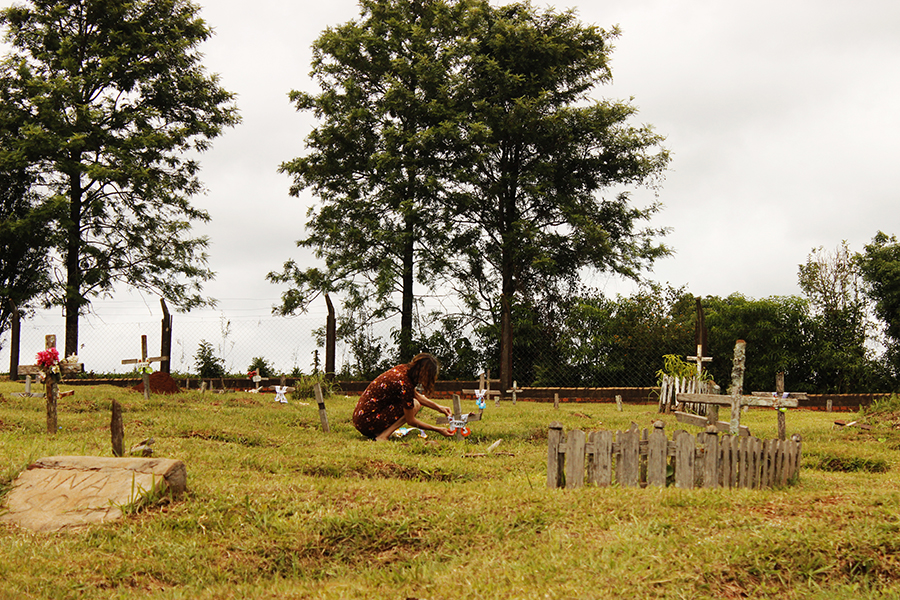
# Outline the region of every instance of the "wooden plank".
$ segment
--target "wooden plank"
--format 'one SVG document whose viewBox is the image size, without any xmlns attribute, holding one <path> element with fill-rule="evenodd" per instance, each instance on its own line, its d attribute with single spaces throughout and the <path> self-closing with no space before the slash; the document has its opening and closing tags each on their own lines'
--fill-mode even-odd
<svg viewBox="0 0 900 600">
<path fill-rule="evenodd" d="M 323 393 L 321 388 L 321 384 L 317 382 L 314 386 L 314 390 L 316 401 L 317 401 L 320 420 L 323 432 L 328 433 L 330 429 L 328 421 L 327 414 L 324 402 Z"/>
<path fill-rule="evenodd" d="M 574 430 L 568 433 L 566 450 L 565 471 L 565 481 L 567 490 L 582 487 L 584 483 L 585 465 L 585 432 L 580 430 Z"/>
<path fill-rule="evenodd" d="M 775 396 L 784 398 L 784 392 L 779 393 L 777 392 L 773 394 L 773 392 L 751 392 L 750 396 L 757 397 L 777 397 Z M 807 393 L 799 392 L 788 392 L 786 398 L 787 399 L 804 400 L 808 400 L 808 396 Z"/>
<path fill-rule="evenodd" d="M 482 418 L 482 413 L 469 413 L 465 415 L 460 415 L 466 417 L 467 423 L 470 422 L 480 421 Z M 451 421 L 449 417 L 444 416 L 442 417 L 437 417 L 435 422 L 438 424 L 447 424 Z"/>
<path fill-rule="evenodd" d="M 678 430 L 673 436 L 675 443 L 675 485 L 677 488 L 688 489 L 693 488 L 695 476 L 694 469 L 694 463 L 696 446 L 694 437 L 683 430 Z"/>
<path fill-rule="evenodd" d="M 559 450 L 563 440 L 563 432 L 561 423 L 554 422 L 549 425 L 548 438 L 547 475 L 547 488 L 558 488 L 564 480 L 563 466 Z"/>
<path fill-rule="evenodd" d="M 798 403 L 796 398 L 774 398 L 771 396 L 743 396 L 741 402 L 741 406 L 747 406 L 770 407 L 779 408 L 783 407 L 790 408 L 796 408 Z M 678 394 L 678 402 L 691 402 L 707 404 L 715 406 L 731 406 L 731 396 L 712 394 Z"/>
<path fill-rule="evenodd" d="M 593 460 L 590 465 L 588 481 L 599 486 L 609 486 L 612 482 L 613 435 L 612 431 L 599 431 L 591 433 L 589 437 L 593 444 L 594 449 Z"/>
<path fill-rule="evenodd" d="M 649 486 L 666 487 L 667 448 L 668 442 L 665 432 L 662 427 L 654 424 L 654 430 L 649 436 L 648 443 L 647 466 L 647 482 Z"/>
<path fill-rule="evenodd" d="M 640 486 L 639 475 L 639 431 L 630 430 L 625 432 L 617 432 L 616 438 L 619 443 L 619 452 L 616 470 L 616 480 L 622 487 L 636 487 Z"/>
<path fill-rule="evenodd" d="M 708 418 L 704 416 L 696 415 L 679 411 L 675 411 L 676 420 L 682 423 L 704 427 L 708 425 Z M 730 430 L 730 423 L 722 421 L 716 421 L 714 424 L 720 432 L 726 432 Z M 738 434 L 742 436 L 750 436 L 750 431 L 748 426 L 740 425 Z"/>
<path fill-rule="evenodd" d="M 785 440 L 780 439 L 776 441 L 777 465 L 777 481 L 779 486 L 784 486 L 787 484 L 788 472 L 788 460 L 787 462 L 788 454 Z"/>
<path fill-rule="evenodd" d="M 738 485 L 742 488 L 751 488 L 750 470 L 751 466 L 751 438 L 747 437 L 739 437 L 739 468 Z"/>
<path fill-rule="evenodd" d="M 718 472 L 719 452 L 718 437 L 715 430 L 709 430 L 706 432 L 699 433 L 697 438 L 698 444 L 702 444 L 704 451 L 702 470 L 703 474 L 703 488 L 713 488 L 718 487 Z"/>
<path fill-rule="evenodd" d="M 767 488 L 773 487 L 774 477 L 774 459 L 773 444 L 774 440 L 765 440 L 763 443 L 763 454 L 762 463 L 763 461 L 762 487 Z"/>
</svg>

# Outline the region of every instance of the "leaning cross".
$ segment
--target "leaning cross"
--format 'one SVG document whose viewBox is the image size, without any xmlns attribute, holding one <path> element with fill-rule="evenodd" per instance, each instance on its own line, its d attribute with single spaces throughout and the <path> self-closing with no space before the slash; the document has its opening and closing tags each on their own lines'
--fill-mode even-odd
<svg viewBox="0 0 900 600">
<path fill-rule="evenodd" d="M 168 360 L 169 356 L 153 357 L 148 357 L 147 344 L 147 335 L 141 335 L 141 344 L 142 346 L 140 359 L 123 359 L 120 364 L 135 364 L 142 374 L 145 400 L 149 400 L 150 389 L 149 374 L 151 362 L 159 362 Z"/>
<path fill-rule="evenodd" d="M 710 394 L 677 394 L 677 401 L 708 404 L 716 406 L 731 406 L 730 434 L 738 434 L 740 427 L 740 414 L 742 406 L 760 406 L 780 409 L 798 406 L 798 400 L 806 400 L 806 393 L 791 393 L 783 392 L 783 378 L 779 389 L 776 393 L 768 392 L 755 392 L 750 395 L 743 395 L 743 378 L 745 366 L 745 353 L 746 343 L 742 340 L 738 340 L 735 346 L 731 396 Z M 781 432 L 783 420 L 783 412 L 779 411 L 779 433 Z"/>
</svg>

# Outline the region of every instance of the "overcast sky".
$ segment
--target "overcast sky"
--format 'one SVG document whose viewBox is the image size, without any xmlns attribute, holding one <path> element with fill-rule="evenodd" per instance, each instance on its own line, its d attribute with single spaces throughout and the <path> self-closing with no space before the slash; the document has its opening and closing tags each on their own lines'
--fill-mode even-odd
<svg viewBox="0 0 900 600">
<path fill-rule="evenodd" d="M 880 230 L 900 234 L 894 213 L 900 180 L 900 3 L 895 0 L 737 0 L 584 0 L 552 5 L 557 9 L 575 8 L 583 23 L 622 28 L 612 56 L 614 83 L 596 91 L 596 98 L 632 99 L 640 111 L 635 122 L 650 124 L 665 137 L 673 158 L 658 198 L 664 206 L 654 224 L 674 229 L 665 240 L 676 254 L 659 262 L 649 277 L 700 295 L 740 293 L 756 298 L 799 293 L 796 270 L 814 247 L 834 248 L 845 239 L 856 252 Z M 304 139 L 314 125 L 309 116 L 296 112 L 286 96 L 291 89 L 316 90 L 309 76 L 312 41 L 326 28 L 358 17 L 355 1 L 201 0 L 203 18 L 215 29 L 215 35 L 203 48 L 207 70 L 220 74 L 223 86 L 236 93 L 243 122 L 214 141 L 213 148 L 202 156 L 202 178 L 209 192 L 195 203 L 211 212 L 212 223 L 197 229 L 211 238 L 210 263 L 218 278 L 205 291 L 219 300 L 219 314 L 265 317 L 281 291 L 264 278 L 290 257 L 310 266 L 314 261 L 295 247 L 313 198 L 288 196 L 289 178 L 277 172 L 278 164 L 304 153 Z M 123 294 L 104 308 L 110 314 L 119 306 L 140 306 L 138 312 L 158 314 L 158 300 L 149 295 L 138 301 Z M 596 275 L 589 282 L 610 292 L 630 293 L 632 288 Z M 643 204 L 653 197 L 634 195 Z"/>
<path fill-rule="evenodd" d="M 655 223 L 674 229 L 666 239 L 675 255 L 658 263 L 650 278 L 686 288 L 697 295 L 742 293 L 755 298 L 799 293 L 796 270 L 814 247 L 834 248 L 844 239 L 857 251 L 879 231 L 900 233 L 894 218 L 900 178 L 900 2 L 889 0 L 762 0 L 729 2 L 698 0 L 618 0 L 573 2 L 551 5 L 558 9 L 574 8 L 583 22 L 607 28 L 618 24 L 622 32 L 613 54 L 613 85 L 598 89 L 595 96 L 632 100 L 640 110 L 637 119 L 665 135 L 674 159 L 658 198 L 665 205 Z M 352 0 L 308 1 L 259 0 L 251 5 L 233 0 L 208 0 L 202 13 L 217 34 L 205 47 L 207 68 L 220 74 L 224 85 L 237 93 L 244 122 L 218 139 L 202 160 L 208 195 L 199 202 L 211 212 L 212 266 L 220 275 L 208 291 L 223 300 L 240 296 L 270 304 L 277 292 L 263 277 L 287 258 L 308 259 L 295 247 L 312 197 L 289 198 L 287 177 L 276 172 L 278 164 L 304 152 L 304 138 L 314 124 L 307 115 L 296 112 L 286 99 L 289 89 L 315 90 L 309 75 L 310 45 L 323 29 L 358 17 L 358 7 Z M 612 291 L 630 291 L 599 276 L 591 281 Z"/>
</svg>

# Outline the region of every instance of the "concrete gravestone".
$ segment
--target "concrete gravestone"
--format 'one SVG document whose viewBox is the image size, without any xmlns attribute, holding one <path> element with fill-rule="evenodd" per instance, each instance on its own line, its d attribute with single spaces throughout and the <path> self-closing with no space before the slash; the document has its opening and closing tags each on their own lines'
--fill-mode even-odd
<svg viewBox="0 0 900 600">
<path fill-rule="evenodd" d="M 182 461 L 159 458 L 120 458 L 77 456 L 57 456 L 40 459 L 30 465 L 16 480 L 6 499 L 6 506 L 0 512 L 0 522 L 8 522 L 36 531 L 47 532 L 76 529 L 93 524 L 109 522 L 122 518 L 124 511 L 166 496 L 177 497 L 186 490 L 186 470 Z"/>
</svg>

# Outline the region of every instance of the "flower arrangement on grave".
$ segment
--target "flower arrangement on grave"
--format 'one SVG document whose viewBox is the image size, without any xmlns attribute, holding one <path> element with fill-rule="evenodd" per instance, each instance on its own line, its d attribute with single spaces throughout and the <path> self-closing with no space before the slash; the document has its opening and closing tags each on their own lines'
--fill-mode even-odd
<svg viewBox="0 0 900 600">
<path fill-rule="evenodd" d="M 36 362 L 41 368 L 42 378 L 47 379 L 52 379 L 58 383 L 61 379 L 61 375 L 59 354 L 56 348 L 50 348 L 46 350 L 38 352 L 36 358 Z"/>
</svg>

